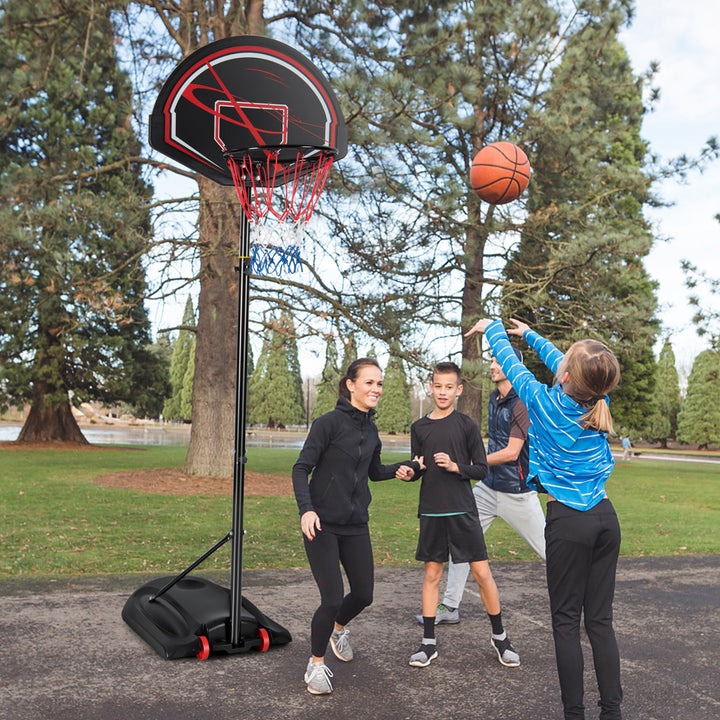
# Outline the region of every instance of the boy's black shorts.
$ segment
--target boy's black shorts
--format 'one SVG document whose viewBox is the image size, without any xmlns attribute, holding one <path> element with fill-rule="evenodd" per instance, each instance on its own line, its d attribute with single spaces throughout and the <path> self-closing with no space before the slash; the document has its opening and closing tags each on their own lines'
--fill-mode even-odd
<svg viewBox="0 0 720 720">
<path fill-rule="evenodd" d="M 464 514 L 438 517 L 432 516 L 420 516 L 420 529 L 416 557 L 417 561 L 446 563 L 451 555 L 454 563 L 483 561 L 488 559 L 487 551 L 481 524 L 478 517 L 466 513 Z"/>
</svg>

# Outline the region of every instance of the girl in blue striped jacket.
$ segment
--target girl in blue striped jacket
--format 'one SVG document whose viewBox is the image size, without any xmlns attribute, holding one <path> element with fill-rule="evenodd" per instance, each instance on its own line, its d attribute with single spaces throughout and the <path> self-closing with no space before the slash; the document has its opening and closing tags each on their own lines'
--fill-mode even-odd
<svg viewBox="0 0 720 720">
<path fill-rule="evenodd" d="M 620 380 L 619 364 L 613 353 L 602 343 L 592 340 L 575 342 L 564 355 L 549 341 L 543 338 L 523 323 L 513 319 L 514 327 L 506 331 L 500 321 L 480 320 L 465 336 L 484 331 L 495 358 L 528 410 L 530 421 L 529 485 L 548 494 L 546 525 L 547 578 L 557 663 L 565 720 L 584 720 L 583 687 L 583 658 L 580 640 L 580 623 L 583 612 L 585 626 L 592 648 L 600 699 L 600 720 L 621 720 L 620 704 L 622 699 L 619 654 L 612 624 L 616 568 L 620 544 L 620 529 L 616 513 L 605 491 L 605 484 L 615 464 L 606 437 L 613 427 L 607 395 Z M 508 333 L 522 337 L 554 374 L 557 382 L 552 388 L 540 383 L 518 359 L 509 342 Z"/>
</svg>

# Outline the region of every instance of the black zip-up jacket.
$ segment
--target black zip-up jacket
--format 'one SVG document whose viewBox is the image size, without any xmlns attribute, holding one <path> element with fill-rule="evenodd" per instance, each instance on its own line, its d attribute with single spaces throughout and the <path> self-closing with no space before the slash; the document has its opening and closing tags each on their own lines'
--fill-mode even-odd
<svg viewBox="0 0 720 720">
<path fill-rule="evenodd" d="M 340 397 L 335 409 L 317 418 L 312 425 L 300 454 L 292 470 L 292 483 L 300 514 L 310 511 L 316 511 L 322 524 L 339 525 L 366 525 L 369 519 L 368 507 L 371 501 L 368 479 L 376 481 L 393 478 L 400 465 L 407 465 L 419 473 L 419 464 L 410 461 L 389 465 L 380 464 L 381 442 L 373 419 L 374 409 L 367 413 L 355 408 L 346 398 Z"/>
</svg>

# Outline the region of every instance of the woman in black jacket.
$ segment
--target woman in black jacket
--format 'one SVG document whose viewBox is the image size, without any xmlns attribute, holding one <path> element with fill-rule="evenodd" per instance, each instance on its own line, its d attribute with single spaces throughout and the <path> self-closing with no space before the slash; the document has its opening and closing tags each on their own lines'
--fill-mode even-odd
<svg viewBox="0 0 720 720">
<path fill-rule="evenodd" d="M 292 473 L 293 488 L 300 513 L 304 544 L 312 572 L 320 591 L 321 603 L 313 617 L 311 627 L 311 656 L 305 675 L 308 691 L 313 694 L 332 693 L 331 672 L 323 661 L 328 642 L 339 659 L 346 662 L 354 658 L 345 625 L 372 602 L 374 578 L 373 558 L 368 525 L 368 507 L 371 501 L 368 480 L 378 481 L 395 477 L 400 465 L 407 465 L 419 473 L 419 465 L 410 462 L 387 465 L 380 464 L 381 443 L 372 417 L 382 392 L 382 374 L 377 360 L 362 357 L 351 364 L 339 384 L 339 398 L 335 409 L 314 420 Z M 350 585 L 350 592 L 345 596 L 340 567 L 342 563 Z"/>
</svg>

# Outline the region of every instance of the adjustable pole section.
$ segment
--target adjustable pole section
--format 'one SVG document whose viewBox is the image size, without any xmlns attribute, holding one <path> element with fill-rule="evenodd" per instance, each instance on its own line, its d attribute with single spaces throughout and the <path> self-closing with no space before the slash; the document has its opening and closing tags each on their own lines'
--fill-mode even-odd
<svg viewBox="0 0 720 720">
<path fill-rule="evenodd" d="M 247 394 L 248 307 L 249 303 L 249 267 L 250 229 L 249 221 L 243 211 L 240 233 L 238 267 L 239 277 L 237 327 L 237 356 L 234 463 L 233 486 L 233 508 L 231 548 L 231 610 L 230 614 L 231 630 L 230 644 L 237 646 L 242 644 L 242 623 L 241 625 L 243 549 L 244 478 L 246 458 L 245 451 L 245 437 Z"/>
</svg>

